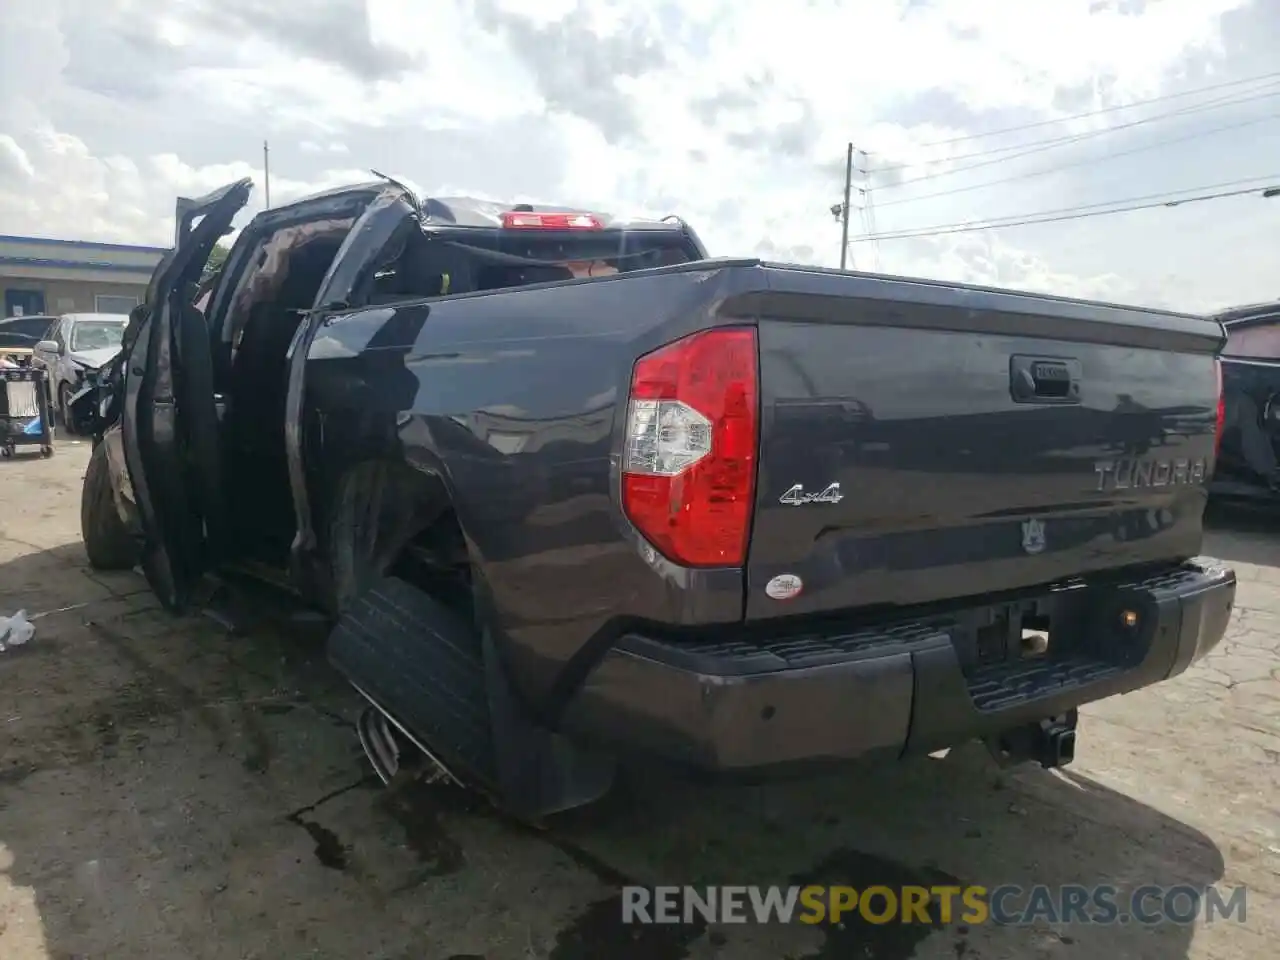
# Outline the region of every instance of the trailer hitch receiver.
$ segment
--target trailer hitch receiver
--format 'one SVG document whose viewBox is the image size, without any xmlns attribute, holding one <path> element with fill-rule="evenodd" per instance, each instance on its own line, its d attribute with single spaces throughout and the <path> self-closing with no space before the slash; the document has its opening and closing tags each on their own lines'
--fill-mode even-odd
<svg viewBox="0 0 1280 960">
<path fill-rule="evenodd" d="M 1078 711 L 1073 709 L 1066 713 L 1009 729 L 995 736 L 987 738 L 985 742 L 995 758 L 1003 765 L 1009 765 L 1032 761 L 1047 769 L 1065 766 L 1074 760 Z"/>
</svg>

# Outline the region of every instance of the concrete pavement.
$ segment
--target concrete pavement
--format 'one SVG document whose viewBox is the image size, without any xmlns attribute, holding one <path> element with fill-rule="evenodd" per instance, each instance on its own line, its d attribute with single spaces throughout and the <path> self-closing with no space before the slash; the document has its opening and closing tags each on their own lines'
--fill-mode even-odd
<svg viewBox="0 0 1280 960">
<path fill-rule="evenodd" d="M 1238 611 L 1224 646 L 1181 679 L 1084 710 L 1077 762 L 1065 772 L 999 771 L 980 747 L 891 767 L 765 787 L 711 788 L 637 776 L 596 807 L 562 816 L 544 833 L 507 824 L 474 798 L 446 786 L 414 783 L 390 793 L 372 781 L 351 727 L 358 701 L 325 665 L 317 626 L 263 614 L 238 636 L 206 618 L 176 620 L 158 610 L 140 577 L 89 572 L 78 539 L 79 486 L 89 447 L 62 442 L 55 457 L 0 463 L 0 611 L 46 612 L 30 645 L 0 655 L 0 957 L 10 960 L 57 958 L 302 958 L 638 960 L 795 958 L 1122 957 L 1270 960 L 1280 933 L 1280 530 L 1217 529 L 1208 536 L 1205 552 L 1232 561 L 1241 580 Z M 904 883 L 1187 884 L 1249 887 L 1247 919 L 1190 926 L 940 926 L 622 927 L 616 887 L 623 883 Z"/>
</svg>

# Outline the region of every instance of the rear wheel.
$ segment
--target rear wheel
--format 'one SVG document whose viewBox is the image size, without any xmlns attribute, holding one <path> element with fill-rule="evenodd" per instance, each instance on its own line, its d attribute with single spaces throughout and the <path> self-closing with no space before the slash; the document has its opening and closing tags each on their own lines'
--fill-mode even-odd
<svg viewBox="0 0 1280 960">
<path fill-rule="evenodd" d="M 100 570 L 130 570 L 139 562 L 141 555 L 140 546 L 129 533 L 120 517 L 115 504 L 105 443 L 99 443 L 92 452 L 82 486 L 81 513 L 82 537 L 91 567 Z"/>
</svg>

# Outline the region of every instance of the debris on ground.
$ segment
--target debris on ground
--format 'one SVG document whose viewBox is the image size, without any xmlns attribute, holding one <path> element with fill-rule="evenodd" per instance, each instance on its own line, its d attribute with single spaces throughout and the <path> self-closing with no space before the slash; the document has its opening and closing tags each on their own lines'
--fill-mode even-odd
<svg viewBox="0 0 1280 960">
<path fill-rule="evenodd" d="M 28 642 L 34 634 L 35 626 L 27 619 L 25 610 L 20 610 L 9 617 L 0 617 L 0 652 L 4 652 L 9 647 L 21 646 Z"/>
</svg>

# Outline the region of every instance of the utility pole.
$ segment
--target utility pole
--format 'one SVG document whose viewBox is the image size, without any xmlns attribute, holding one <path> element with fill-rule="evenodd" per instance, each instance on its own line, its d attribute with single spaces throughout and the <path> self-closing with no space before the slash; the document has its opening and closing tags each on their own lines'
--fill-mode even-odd
<svg viewBox="0 0 1280 960">
<path fill-rule="evenodd" d="M 269 209 L 271 205 L 270 196 L 269 148 L 268 143 L 265 139 L 263 145 L 264 179 L 264 195 L 265 209 Z"/>
<path fill-rule="evenodd" d="M 842 231 L 840 254 L 840 267 L 842 271 L 846 269 L 849 241 L 850 195 L 851 196 L 854 145 L 850 142 L 847 146 L 846 165 L 846 173 L 844 187 L 843 202 L 841 211 Z"/>
</svg>

